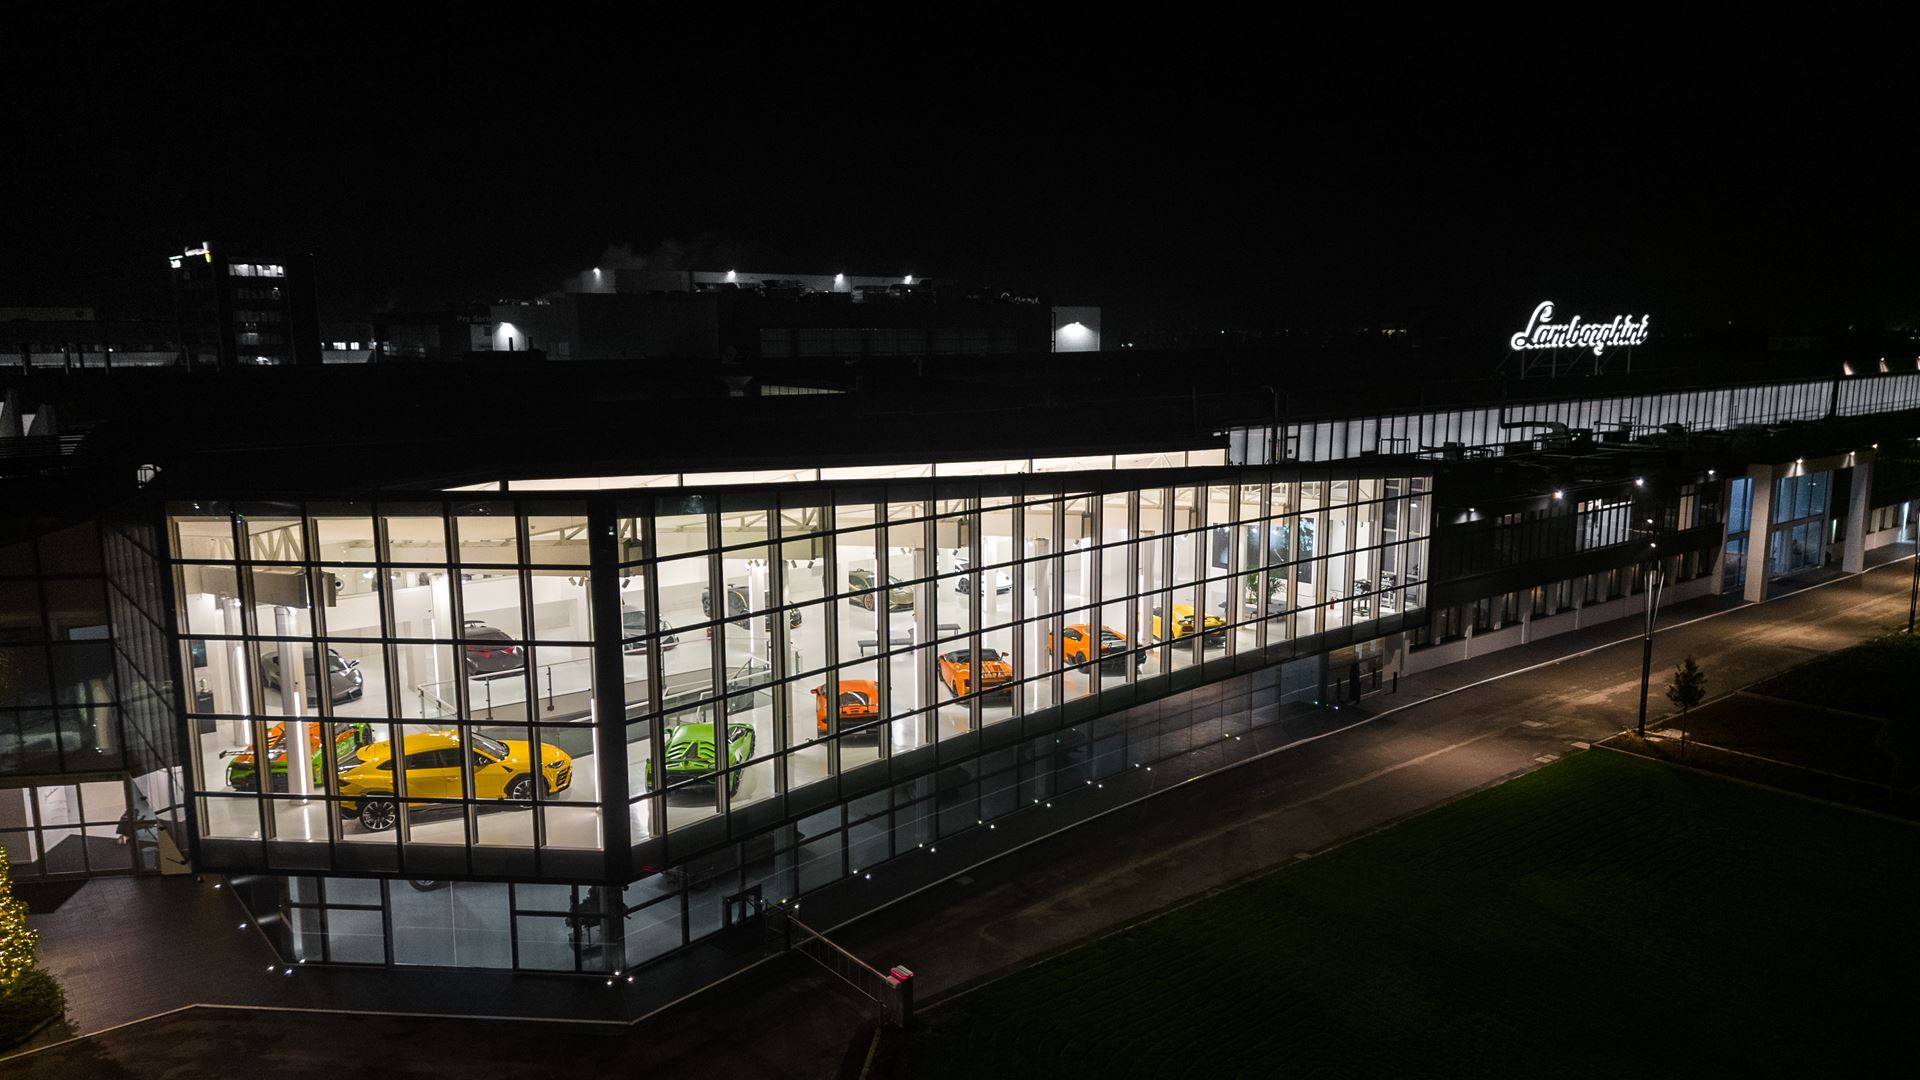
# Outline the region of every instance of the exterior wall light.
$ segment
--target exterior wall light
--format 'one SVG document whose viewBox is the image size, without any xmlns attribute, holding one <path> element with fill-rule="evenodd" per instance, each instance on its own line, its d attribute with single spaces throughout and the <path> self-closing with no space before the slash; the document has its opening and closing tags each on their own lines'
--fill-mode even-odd
<svg viewBox="0 0 1920 1080">
<path fill-rule="evenodd" d="M 1564 494 L 1562 490 L 1556 489 L 1553 493 L 1553 499 L 1558 500 L 1563 499 Z"/>
</svg>

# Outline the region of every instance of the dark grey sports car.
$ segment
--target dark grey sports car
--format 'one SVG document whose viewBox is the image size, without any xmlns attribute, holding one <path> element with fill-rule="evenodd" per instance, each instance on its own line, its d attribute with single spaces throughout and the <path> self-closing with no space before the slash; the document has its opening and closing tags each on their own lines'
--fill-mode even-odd
<svg viewBox="0 0 1920 1080">
<path fill-rule="evenodd" d="M 327 649 L 327 659 L 330 700 L 336 704 L 361 698 L 364 687 L 364 677 L 358 669 L 358 661 L 348 661 L 333 650 Z M 268 691 L 280 690 L 280 656 L 278 650 L 261 654 L 260 662 L 262 683 Z M 306 680 L 310 686 L 317 682 L 315 653 L 309 648 L 302 647 L 306 663 Z"/>
<path fill-rule="evenodd" d="M 465 670 L 469 678 L 485 678 L 521 669 L 524 661 L 519 645 L 503 631 L 478 621 L 467 621 L 463 628 Z"/>
</svg>

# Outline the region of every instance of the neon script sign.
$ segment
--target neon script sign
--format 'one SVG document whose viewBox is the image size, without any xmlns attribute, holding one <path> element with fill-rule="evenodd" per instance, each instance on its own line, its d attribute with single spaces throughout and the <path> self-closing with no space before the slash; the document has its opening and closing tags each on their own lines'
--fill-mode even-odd
<svg viewBox="0 0 1920 1080">
<path fill-rule="evenodd" d="M 1525 330 L 1511 336 L 1510 345 L 1513 350 L 1579 348 L 1590 348 L 1596 357 L 1609 347 L 1639 345 L 1647 339 L 1650 316 L 1643 314 L 1637 321 L 1630 316 L 1616 316 L 1609 322 L 1584 322 L 1578 314 L 1566 323 L 1553 323 L 1554 305 L 1552 301 L 1543 301 L 1534 310 Z"/>
</svg>

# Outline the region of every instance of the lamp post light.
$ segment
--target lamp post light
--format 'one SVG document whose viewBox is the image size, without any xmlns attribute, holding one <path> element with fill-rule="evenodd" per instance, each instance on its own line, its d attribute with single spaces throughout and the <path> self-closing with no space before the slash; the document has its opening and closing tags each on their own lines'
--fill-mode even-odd
<svg viewBox="0 0 1920 1080">
<path fill-rule="evenodd" d="M 1910 639 L 1914 630 L 1914 611 L 1920 608 L 1920 507 L 1908 507 L 1907 516 L 1907 534 L 1914 539 L 1914 583 L 1907 593 L 1907 635 Z"/>
<path fill-rule="evenodd" d="M 1647 598 L 1647 607 L 1643 640 L 1643 663 L 1639 702 L 1637 734 L 1644 740 L 1650 679 L 1654 632 L 1658 609 L 1658 595 L 1663 583 L 1664 575 L 1663 570 L 1651 553 L 1657 550 L 1657 542 L 1649 542 L 1648 574 L 1644 591 Z"/>
</svg>

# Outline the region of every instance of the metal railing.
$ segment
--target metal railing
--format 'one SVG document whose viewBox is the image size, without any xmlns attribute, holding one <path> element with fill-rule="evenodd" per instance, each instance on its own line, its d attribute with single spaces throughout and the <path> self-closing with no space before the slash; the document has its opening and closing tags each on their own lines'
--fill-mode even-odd
<svg viewBox="0 0 1920 1080">
<path fill-rule="evenodd" d="M 768 950 L 802 954 L 831 973 L 873 1007 L 878 1020 L 904 1029 L 909 1025 L 912 1012 L 912 971 L 898 965 L 884 974 L 800 921 L 786 904 L 762 904 L 760 908 Z"/>
</svg>

